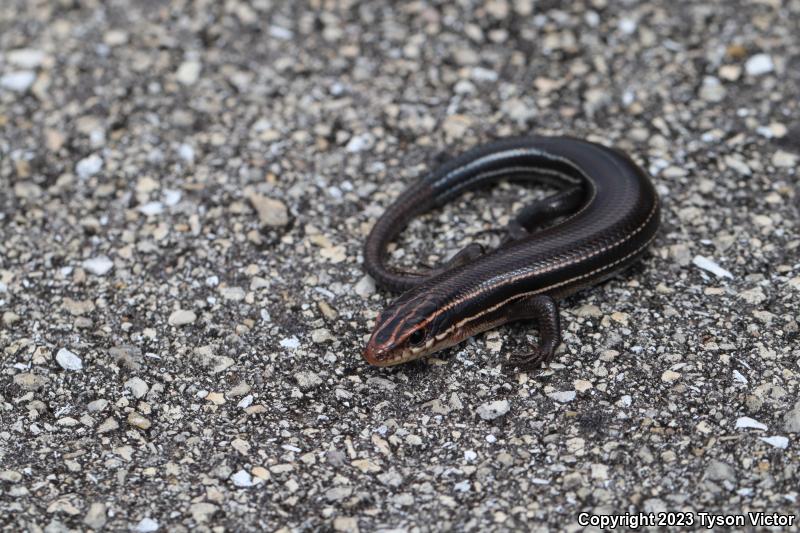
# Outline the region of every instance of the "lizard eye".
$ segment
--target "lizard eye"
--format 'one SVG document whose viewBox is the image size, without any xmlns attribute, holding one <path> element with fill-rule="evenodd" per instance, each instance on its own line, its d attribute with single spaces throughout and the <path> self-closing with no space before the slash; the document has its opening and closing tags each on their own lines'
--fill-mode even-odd
<svg viewBox="0 0 800 533">
<path fill-rule="evenodd" d="M 422 329 L 418 329 L 410 334 L 409 339 L 409 344 L 412 346 L 419 346 L 425 339 L 425 331 Z"/>
</svg>

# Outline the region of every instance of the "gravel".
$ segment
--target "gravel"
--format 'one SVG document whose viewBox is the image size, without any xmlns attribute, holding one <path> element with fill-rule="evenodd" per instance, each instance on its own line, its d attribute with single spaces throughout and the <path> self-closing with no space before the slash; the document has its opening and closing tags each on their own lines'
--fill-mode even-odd
<svg viewBox="0 0 800 533">
<path fill-rule="evenodd" d="M 800 502 L 800 237 L 797 164 L 800 160 L 798 0 L 724 3 L 489 0 L 482 2 L 130 2 L 11 2 L 0 14 L 0 528 L 12 530 L 204 531 L 241 530 L 428 531 L 580 530 L 578 513 L 660 511 L 796 513 Z M 383 210 L 427 169 L 464 150 L 494 138 L 529 133 L 570 135 L 618 146 L 650 172 L 663 201 L 663 228 L 641 265 L 561 303 L 564 342 L 549 369 L 506 374 L 500 363 L 535 342 L 535 325 L 522 322 L 488 332 L 423 361 L 385 370 L 369 367 L 359 356 L 378 314 L 392 298 L 363 273 L 362 246 L 367 233 Z M 496 247 L 508 216 L 545 192 L 508 184 L 466 196 L 416 221 L 399 237 L 391 256 L 400 269 L 439 264 L 471 241 Z"/>
</svg>

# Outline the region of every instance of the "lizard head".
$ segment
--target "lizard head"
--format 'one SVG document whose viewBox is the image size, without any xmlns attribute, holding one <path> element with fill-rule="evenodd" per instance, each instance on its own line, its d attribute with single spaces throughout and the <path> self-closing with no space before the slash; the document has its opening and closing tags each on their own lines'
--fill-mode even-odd
<svg viewBox="0 0 800 533">
<path fill-rule="evenodd" d="M 372 365 L 381 366 L 392 366 L 423 357 L 460 342 L 463 338 L 450 324 L 442 310 L 443 304 L 434 292 L 418 287 L 402 295 L 380 314 L 370 339 L 363 353 L 364 359 Z"/>
</svg>

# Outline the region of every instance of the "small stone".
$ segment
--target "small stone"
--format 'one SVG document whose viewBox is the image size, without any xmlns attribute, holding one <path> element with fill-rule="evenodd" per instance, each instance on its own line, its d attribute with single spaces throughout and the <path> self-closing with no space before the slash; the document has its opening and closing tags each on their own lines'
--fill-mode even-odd
<svg viewBox="0 0 800 533">
<path fill-rule="evenodd" d="M 252 469 L 252 475 L 259 479 L 264 480 L 268 480 L 271 476 L 268 470 L 261 466 L 257 466 Z"/>
<path fill-rule="evenodd" d="M 48 381 L 47 377 L 30 373 L 21 373 L 15 375 L 13 379 L 14 384 L 25 390 L 34 391 L 40 389 L 46 385 L 47 385 Z"/>
<path fill-rule="evenodd" d="M 227 391 L 226 396 L 233 398 L 243 396 L 247 394 L 251 390 L 251 386 L 245 381 L 242 381 Z"/>
<path fill-rule="evenodd" d="M 125 382 L 124 386 L 131 391 L 135 398 L 140 399 L 146 395 L 149 389 L 147 383 L 138 377 L 133 377 Z"/>
<path fill-rule="evenodd" d="M 344 261 L 347 257 L 346 249 L 344 245 L 335 245 L 337 246 L 332 246 L 320 249 L 320 256 L 326 259 L 335 264 Z"/>
<path fill-rule="evenodd" d="M 724 65 L 720 67 L 718 73 L 719 77 L 727 81 L 735 81 L 739 79 L 741 75 L 742 70 L 739 65 Z"/>
<path fill-rule="evenodd" d="M 223 405 L 226 401 L 223 394 L 218 392 L 210 392 L 205 396 L 205 400 L 215 404 L 216 405 Z"/>
<path fill-rule="evenodd" d="M 240 470 L 235 473 L 231 475 L 230 479 L 234 485 L 241 488 L 245 488 L 250 487 L 256 484 L 252 478 L 250 473 L 245 470 Z"/>
<path fill-rule="evenodd" d="M 43 51 L 29 48 L 23 48 L 10 51 L 7 55 L 8 61 L 18 67 L 25 69 L 33 69 L 41 66 L 47 56 Z"/>
<path fill-rule="evenodd" d="M 548 393 L 547 396 L 556 401 L 562 403 L 566 403 L 570 402 L 574 400 L 576 396 L 576 391 L 572 390 L 570 391 L 559 391 Z"/>
<path fill-rule="evenodd" d="M 18 71 L 10 72 L 0 77 L 0 88 L 6 89 L 12 91 L 22 93 L 26 92 L 33 84 L 36 78 L 36 72 L 26 70 L 24 71 Z"/>
<path fill-rule="evenodd" d="M 673 370 L 668 370 L 664 372 L 663 371 L 661 378 L 662 381 L 667 382 L 672 382 L 677 380 L 680 379 L 681 375 L 680 373 L 672 371 Z"/>
<path fill-rule="evenodd" d="M 598 318 L 604 315 L 601 310 L 597 305 L 591 304 L 585 304 L 576 309 L 576 314 L 581 317 L 587 317 Z"/>
<path fill-rule="evenodd" d="M 181 326 L 193 323 L 197 317 L 193 311 L 180 309 L 171 313 L 168 319 L 168 323 L 173 326 Z"/>
<path fill-rule="evenodd" d="M 97 433 L 104 433 L 112 431 L 118 429 L 119 425 L 117 421 L 112 417 L 108 417 L 105 421 L 100 424 L 97 429 Z"/>
<path fill-rule="evenodd" d="M 767 297 L 759 286 L 755 288 L 740 292 L 737 296 L 742 299 L 749 303 L 754 305 L 758 305 L 766 301 Z"/>
<path fill-rule="evenodd" d="M 356 294 L 363 298 L 367 298 L 376 292 L 376 286 L 374 281 L 369 275 L 365 275 L 355 284 L 355 290 Z"/>
<path fill-rule="evenodd" d="M 451 115 L 445 119 L 442 125 L 442 129 L 445 135 L 446 142 L 452 142 L 465 136 L 472 124 L 472 121 L 467 116 L 461 115 Z"/>
<path fill-rule="evenodd" d="M 373 473 L 381 471 L 381 467 L 376 464 L 368 459 L 363 459 L 359 460 L 354 460 L 351 464 L 362 472 L 365 473 Z"/>
<path fill-rule="evenodd" d="M 189 510 L 194 520 L 199 523 L 203 523 L 209 520 L 218 509 L 219 507 L 215 504 L 204 502 L 199 502 L 191 505 Z"/>
<path fill-rule="evenodd" d="M 670 256 L 681 266 L 687 266 L 691 261 L 691 256 L 689 247 L 683 243 L 679 243 L 669 246 L 669 252 Z"/>
<path fill-rule="evenodd" d="M 347 533 L 359 533 L 358 521 L 355 517 L 337 516 L 333 521 L 333 527 L 334 531 L 342 532 Z"/>
<path fill-rule="evenodd" d="M 16 471 L 12 470 L 2 470 L 0 473 L 0 481 L 4 481 L 12 483 L 16 483 L 22 480 L 22 474 Z"/>
<path fill-rule="evenodd" d="M 562 483 L 564 489 L 570 490 L 578 487 L 584 484 L 583 478 L 580 472 L 572 472 L 563 476 Z"/>
<path fill-rule="evenodd" d="M 776 166 L 776 167 L 789 168 L 797 166 L 800 156 L 783 150 L 779 150 L 772 156 L 772 164 Z"/>
<path fill-rule="evenodd" d="M 331 502 L 336 502 L 348 497 L 352 494 L 352 487 L 348 486 L 339 486 L 328 489 L 325 493 L 325 499 Z"/>
<path fill-rule="evenodd" d="M 102 529 L 106 523 L 106 505 L 101 502 L 93 502 L 90 506 L 83 520 L 83 523 L 93 529 L 98 530 Z"/>
<path fill-rule="evenodd" d="M 706 101 L 715 103 L 723 101 L 727 93 L 725 88 L 718 79 L 707 75 L 703 80 L 703 82 L 699 92 L 699 96 Z"/>
<path fill-rule="evenodd" d="M 758 76 L 772 72 L 774 69 L 774 65 L 771 56 L 761 53 L 763 54 L 756 54 L 749 58 L 745 64 L 745 70 L 748 75 L 753 76 Z"/>
<path fill-rule="evenodd" d="M 160 527 L 158 522 L 150 518 L 146 517 L 141 520 L 134 528 L 134 531 L 138 533 L 151 533 L 157 531 Z"/>
<path fill-rule="evenodd" d="M 328 330 L 324 328 L 320 328 L 312 331 L 311 336 L 313 342 L 318 344 L 333 340 L 333 338 Z"/>
<path fill-rule="evenodd" d="M 156 201 L 148 202 L 138 207 L 138 211 L 146 216 L 156 216 L 163 213 L 164 209 L 164 205 L 160 202 Z"/>
<path fill-rule="evenodd" d="M 186 61 L 181 64 L 176 72 L 176 79 L 181 83 L 185 85 L 193 85 L 198 81 L 202 66 L 200 62 L 196 61 Z"/>
<path fill-rule="evenodd" d="M 623 325 L 628 325 L 629 315 L 626 313 L 619 312 L 616 312 L 612 313 L 611 318 L 615 321 Z"/>
<path fill-rule="evenodd" d="M 261 225 L 265 227 L 281 227 L 286 226 L 289 222 L 289 216 L 287 207 L 282 201 L 253 193 L 248 196 L 248 200 L 256 211 Z"/>
<path fill-rule="evenodd" d="M 119 46 L 128 43 L 128 35 L 125 31 L 117 29 L 113 29 L 106 32 L 103 38 L 104 43 L 109 46 Z"/>
<path fill-rule="evenodd" d="M 352 136 L 346 145 L 345 150 L 350 153 L 355 153 L 367 150 L 372 147 L 374 143 L 374 137 L 370 134 L 365 134 L 361 135 Z"/>
<path fill-rule="evenodd" d="M 88 314 L 95 310 L 95 306 L 91 299 L 80 301 L 66 297 L 64 300 L 64 307 L 74 316 L 80 316 Z"/>
<path fill-rule="evenodd" d="M 586 380 L 579 379 L 574 381 L 573 384 L 577 392 L 584 392 L 594 387 L 590 381 Z"/>
<path fill-rule="evenodd" d="M 151 421 L 139 413 L 134 411 L 128 415 L 127 420 L 128 423 L 133 426 L 141 429 L 146 430 L 150 428 L 152 424 Z"/>
<path fill-rule="evenodd" d="M 243 301 L 246 296 L 246 292 L 240 287 L 224 287 L 220 289 L 220 293 L 223 299 L 229 301 Z"/>
<path fill-rule="evenodd" d="M 87 259 L 82 262 L 82 267 L 91 273 L 98 276 L 102 276 L 108 273 L 113 268 L 114 264 L 108 256 L 99 256 L 93 258 Z"/>
<path fill-rule="evenodd" d="M 485 403 L 477 408 L 477 413 L 483 420 L 492 420 L 500 417 L 506 414 L 510 408 L 510 403 L 506 400 L 499 400 L 496 401 Z"/>
<path fill-rule="evenodd" d="M 744 176 L 748 176 L 752 175 L 752 171 L 749 165 L 743 160 L 737 156 L 729 155 L 724 157 L 724 161 L 726 165 L 734 170 L 740 174 Z"/>
<path fill-rule="evenodd" d="M 301 372 L 294 373 L 294 378 L 298 385 L 301 389 L 306 390 L 316 387 L 322 384 L 323 380 L 316 373 L 309 371 L 305 371 Z"/>
<path fill-rule="evenodd" d="M 790 411 L 785 415 L 784 422 L 784 429 L 788 432 L 796 433 L 800 433 L 800 403 L 795 405 L 794 409 Z"/>
<path fill-rule="evenodd" d="M 608 479 L 608 469 L 609 469 L 608 465 L 600 464 L 595 463 L 591 465 L 591 478 L 596 479 L 603 480 Z"/>
<path fill-rule="evenodd" d="M 76 354 L 65 348 L 61 348 L 56 355 L 56 360 L 61 367 L 66 370 L 78 371 L 83 369 L 82 361 Z"/>
<path fill-rule="evenodd" d="M 87 404 L 87 410 L 90 412 L 100 412 L 104 410 L 108 405 L 108 400 L 102 398 L 93 401 Z"/>
<path fill-rule="evenodd" d="M 79 161 L 76 166 L 76 172 L 79 178 L 86 179 L 97 174 L 103 167 L 104 162 L 102 158 L 95 154 L 93 154 Z"/>
<path fill-rule="evenodd" d="M 733 279 L 733 275 L 727 270 L 721 267 L 714 261 L 703 256 L 698 255 L 691 261 L 694 265 L 704 270 L 708 271 L 721 278 L 728 278 Z"/>
<path fill-rule="evenodd" d="M 766 430 L 768 429 L 766 425 L 753 419 L 749 417 L 741 417 L 737 419 L 735 427 L 738 429 L 747 429 L 749 428 L 762 430 Z"/>
<path fill-rule="evenodd" d="M 720 481 L 726 480 L 729 481 L 736 481 L 736 474 L 734 469 L 729 465 L 718 460 L 712 460 L 706 470 L 705 475 L 708 479 Z"/>
<path fill-rule="evenodd" d="M 789 441 L 787 437 L 781 436 L 772 436 L 770 437 L 760 437 L 760 440 L 776 448 L 783 449 L 787 449 Z"/>
<path fill-rule="evenodd" d="M 621 18 L 618 23 L 618 27 L 622 33 L 627 34 L 633 34 L 636 30 L 638 25 L 636 20 L 631 18 Z"/>
<path fill-rule="evenodd" d="M 294 336 L 288 338 L 282 339 L 279 343 L 282 347 L 293 350 L 299 347 L 300 343 L 298 338 Z"/>
</svg>

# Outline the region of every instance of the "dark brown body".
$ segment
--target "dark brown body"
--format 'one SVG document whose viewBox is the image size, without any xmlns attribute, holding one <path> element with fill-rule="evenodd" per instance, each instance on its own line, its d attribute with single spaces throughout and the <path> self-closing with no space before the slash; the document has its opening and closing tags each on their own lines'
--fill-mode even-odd
<svg viewBox="0 0 800 533">
<path fill-rule="evenodd" d="M 364 356 L 373 364 L 387 365 L 415 358 L 507 321 L 538 315 L 539 311 L 520 312 L 520 305 L 536 296 L 560 298 L 613 275 L 637 260 L 655 236 L 659 223 L 659 207 L 657 195 L 647 175 L 626 156 L 615 150 L 577 139 L 540 137 L 500 141 L 471 151 L 449 162 L 403 194 L 376 224 L 365 245 L 365 266 L 370 275 L 382 286 L 392 290 L 407 290 L 381 316 Z M 562 223 L 521 237 L 498 249 L 436 275 L 395 272 L 384 265 L 386 245 L 414 216 L 442 204 L 462 192 L 503 178 L 526 179 L 581 189 L 578 206 Z M 416 329 L 424 330 L 426 337 L 421 349 L 401 344 Z"/>
</svg>

